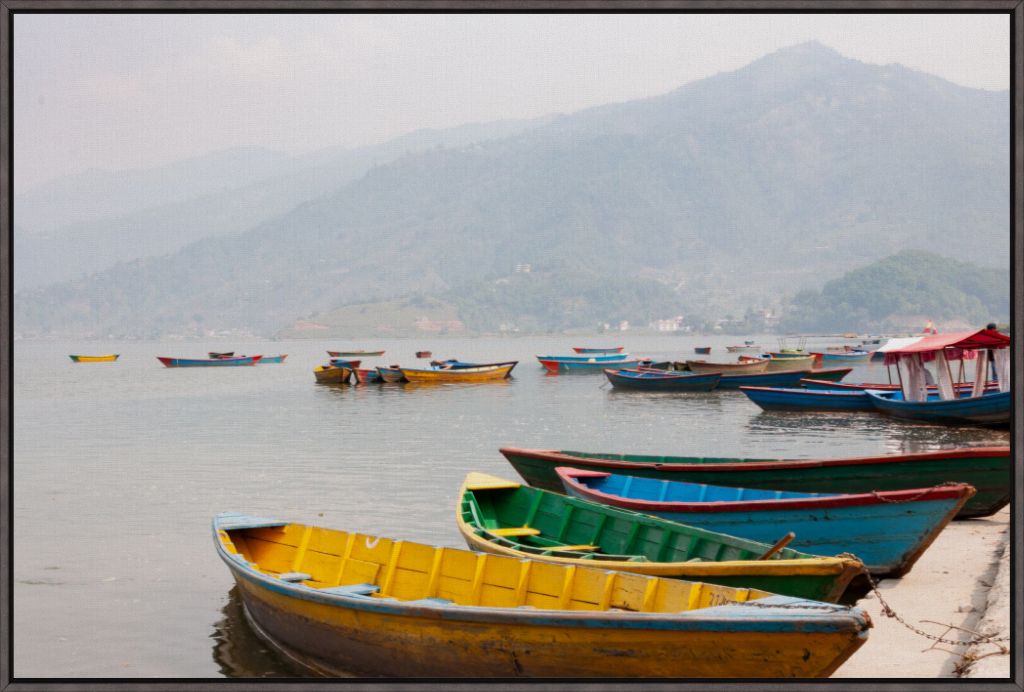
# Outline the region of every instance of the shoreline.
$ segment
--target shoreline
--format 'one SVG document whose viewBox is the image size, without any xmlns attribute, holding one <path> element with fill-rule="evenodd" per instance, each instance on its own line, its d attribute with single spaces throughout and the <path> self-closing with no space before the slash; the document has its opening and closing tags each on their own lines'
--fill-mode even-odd
<svg viewBox="0 0 1024 692">
<path fill-rule="evenodd" d="M 882 580 L 877 589 L 894 612 L 908 624 L 936 637 L 959 642 L 955 645 L 933 641 L 906 628 L 895 619 L 884 615 L 877 596 L 870 592 L 854 604 L 869 613 L 874 625 L 867 643 L 834 674 L 831 678 L 908 678 L 1009 677 L 1009 654 L 1001 655 L 999 644 L 964 645 L 979 632 L 999 637 L 1009 634 L 1009 533 L 1010 511 L 1008 507 L 989 517 L 950 522 L 909 573 L 901 579 Z"/>
</svg>

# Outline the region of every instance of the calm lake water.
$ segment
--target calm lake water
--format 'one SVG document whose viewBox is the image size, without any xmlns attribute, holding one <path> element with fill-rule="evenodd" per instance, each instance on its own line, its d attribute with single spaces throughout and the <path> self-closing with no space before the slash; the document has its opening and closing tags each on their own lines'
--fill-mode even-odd
<svg viewBox="0 0 1024 692">
<path fill-rule="evenodd" d="M 15 677 L 233 677 L 294 675 L 247 627 L 228 571 L 215 554 L 209 522 L 215 513 L 229 510 L 398 537 L 438 545 L 464 547 L 454 523 L 455 496 L 464 475 L 472 469 L 517 479 L 497 448 L 514 446 L 679 455 L 816 457 L 908 452 L 954 446 L 1008 444 L 1008 432 L 903 423 L 871 414 L 764 414 L 740 392 L 652 394 L 613 392 L 602 375 L 546 376 L 533 355 L 569 353 L 572 345 L 625 345 L 631 353 L 663 360 L 693 358 L 694 345 L 713 345 L 712 359 L 733 359 L 723 346 L 743 340 L 735 337 L 611 337 L 603 338 L 433 339 L 361 341 L 110 343 L 17 342 L 14 346 L 14 644 Z M 326 360 L 326 348 L 388 349 L 384 357 L 366 363 L 415 365 L 414 351 L 429 348 L 436 357 L 484 361 L 519 359 L 511 381 L 489 384 L 424 386 L 327 386 L 314 384 L 312 368 Z M 284 364 L 231 368 L 166 369 L 154 356 L 204 357 L 208 349 L 289 356 Z M 72 364 L 68 353 L 121 353 L 117 363 Z M 846 381 L 887 381 L 883 365 L 861 365 Z M 840 342 L 810 339 L 808 349 Z M 775 349 L 775 337 L 761 337 L 757 343 Z"/>
</svg>

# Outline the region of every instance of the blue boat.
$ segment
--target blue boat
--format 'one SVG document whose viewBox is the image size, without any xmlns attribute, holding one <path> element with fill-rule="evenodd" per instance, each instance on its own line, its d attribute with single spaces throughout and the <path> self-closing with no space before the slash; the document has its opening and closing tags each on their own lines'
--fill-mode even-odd
<svg viewBox="0 0 1024 692">
<path fill-rule="evenodd" d="M 659 371 L 628 369 L 604 369 L 604 373 L 611 384 L 616 388 L 649 391 L 675 392 L 682 391 L 709 391 L 715 388 L 721 377 L 721 373 L 697 374 L 688 374 L 664 371 Z"/>
<path fill-rule="evenodd" d="M 875 412 L 874 407 L 864 391 L 791 388 L 757 387 L 741 386 L 740 390 L 754 403 L 766 411 L 854 411 Z"/>
<path fill-rule="evenodd" d="M 206 367 L 217 366 L 221 367 L 228 366 L 251 366 L 257 363 L 263 357 L 259 355 L 254 356 L 227 357 L 208 359 L 191 359 L 167 357 L 157 357 L 157 359 L 167 367 Z"/>
<path fill-rule="evenodd" d="M 541 365 L 551 373 L 572 372 L 592 372 L 599 373 L 604 369 L 610 366 L 621 368 L 639 365 L 642 361 L 627 354 L 611 354 L 607 355 L 577 356 L 536 356 Z"/>
<path fill-rule="evenodd" d="M 288 354 L 282 354 L 275 356 L 263 356 L 258 362 L 258 364 L 276 363 L 277 364 L 283 363 Z"/>
<path fill-rule="evenodd" d="M 751 374 L 722 375 L 717 386 L 718 389 L 737 389 L 742 386 L 758 386 L 795 387 L 801 379 L 812 375 L 812 370 L 793 370 L 791 371 L 780 371 Z"/>
<path fill-rule="evenodd" d="M 884 414 L 903 419 L 928 423 L 998 426 L 1008 426 L 1010 421 L 1011 392 L 987 392 L 979 396 L 963 396 L 953 399 L 945 400 L 931 394 L 925 401 L 906 401 L 901 392 L 892 392 L 873 390 L 865 391 L 875 409 Z"/>
<path fill-rule="evenodd" d="M 885 414 L 909 420 L 936 424 L 1008 426 L 1010 419 L 1010 337 L 994 329 L 986 328 L 973 331 L 944 334 L 933 334 L 914 338 L 892 339 L 878 350 L 884 354 L 886 366 L 897 365 L 901 392 L 886 392 L 868 389 L 868 396 L 877 410 Z M 964 391 L 953 380 L 950 361 L 975 360 L 974 382 L 978 390 Z M 938 384 L 936 395 L 931 393 L 927 383 L 925 362 L 933 362 Z M 999 391 L 986 391 L 990 366 Z"/>
<path fill-rule="evenodd" d="M 856 362 L 869 360 L 871 356 L 871 352 L 854 350 L 846 352 L 812 352 L 812 354 L 824 361 L 849 362 Z"/>
<path fill-rule="evenodd" d="M 612 363 L 625 360 L 630 357 L 628 353 L 613 353 L 609 354 L 601 354 L 579 355 L 574 356 L 568 355 L 554 356 L 556 355 L 536 355 L 537 361 L 578 362 L 582 362 L 586 363 L 595 362 L 605 362 Z"/>
<path fill-rule="evenodd" d="M 818 494 L 717 486 L 630 476 L 563 467 L 556 470 L 567 494 L 583 499 L 656 516 L 680 523 L 754 540 L 772 542 L 789 531 L 796 534 L 788 547 L 821 555 L 851 553 L 857 556 L 873 575 L 893 577 L 904 575 L 948 523 L 976 492 L 972 486 L 964 484 L 857 494 Z"/>
</svg>

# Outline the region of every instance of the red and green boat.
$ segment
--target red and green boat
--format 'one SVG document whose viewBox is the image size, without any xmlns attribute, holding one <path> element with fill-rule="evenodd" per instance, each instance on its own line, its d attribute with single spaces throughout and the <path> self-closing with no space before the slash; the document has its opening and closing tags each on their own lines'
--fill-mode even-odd
<svg viewBox="0 0 1024 692">
<path fill-rule="evenodd" d="M 850 494 L 932 487 L 950 482 L 972 484 L 978 491 L 957 514 L 957 518 L 989 516 L 1007 505 L 1010 499 L 1013 469 L 1009 446 L 960 448 L 918 453 L 830 459 L 757 459 L 655 456 L 511 448 L 500 450 L 524 480 L 532 486 L 556 492 L 565 492 L 555 468 L 562 466 L 640 477 L 723 486 L 815 493 L 839 493 Z"/>
</svg>

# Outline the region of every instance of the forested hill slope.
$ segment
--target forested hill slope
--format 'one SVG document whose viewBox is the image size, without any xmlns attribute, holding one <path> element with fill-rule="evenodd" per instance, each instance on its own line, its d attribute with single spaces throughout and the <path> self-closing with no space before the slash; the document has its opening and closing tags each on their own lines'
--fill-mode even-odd
<svg viewBox="0 0 1024 692">
<path fill-rule="evenodd" d="M 929 320 L 949 328 L 981 327 L 992 321 L 1004 322 L 1009 319 L 1009 276 L 1006 270 L 986 268 L 922 251 L 905 251 L 845 274 L 825 284 L 821 290 L 805 290 L 795 296 L 783 326 L 792 331 L 822 330 L 827 331 L 859 331 L 882 332 L 913 327 L 920 329 Z"/>
</svg>

